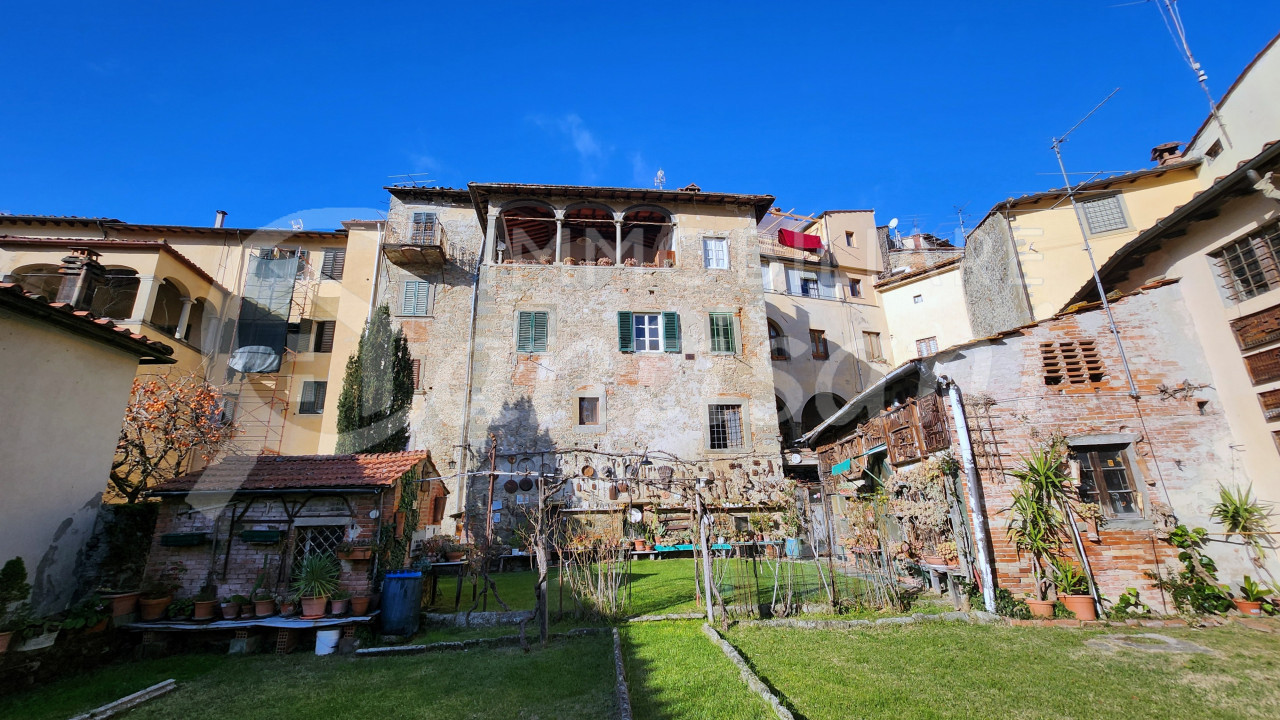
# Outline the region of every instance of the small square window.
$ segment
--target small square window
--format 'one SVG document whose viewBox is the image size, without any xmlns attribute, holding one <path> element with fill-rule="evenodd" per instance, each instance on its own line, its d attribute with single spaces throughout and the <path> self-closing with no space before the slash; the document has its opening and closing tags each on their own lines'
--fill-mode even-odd
<svg viewBox="0 0 1280 720">
<path fill-rule="evenodd" d="M 703 238 L 704 262 L 705 269 L 728 269 L 727 244 L 727 238 L 712 238 Z"/>
<path fill-rule="evenodd" d="M 856 298 L 862 297 L 861 280 L 859 279 L 849 278 L 849 284 L 850 296 Z"/>
<path fill-rule="evenodd" d="M 936 336 L 923 339 L 917 340 L 916 345 L 918 356 L 922 358 L 930 356 L 937 353 L 938 349 L 938 344 Z"/>
<path fill-rule="evenodd" d="M 302 390 L 298 414 L 322 414 L 327 390 L 327 381 L 303 381 Z"/>
<path fill-rule="evenodd" d="M 883 359 L 883 356 L 880 335 L 878 332 L 865 332 L 864 330 L 863 335 L 865 350 L 869 360 Z"/>
<path fill-rule="evenodd" d="M 913 296 L 913 304 L 923 304 L 923 296 L 918 294 Z"/>
<path fill-rule="evenodd" d="M 714 450 L 735 449 L 744 448 L 744 443 L 742 421 L 742 406 L 738 404 L 718 404 L 709 406 L 709 436 L 710 448 Z"/>
<path fill-rule="evenodd" d="M 1079 201 L 1078 203 L 1084 215 L 1090 234 L 1098 234 L 1127 228 L 1128 224 L 1119 194 L 1104 197 L 1100 197 Z"/>
<path fill-rule="evenodd" d="M 1223 152 L 1223 146 L 1220 140 L 1215 140 L 1206 151 L 1205 154 L 1211 161 L 1215 159 Z"/>
<path fill-rule="evenodd" d="M 599 397 L 580 397 L 578 400 L 578 424 L 585 426 L 592 426 L 600 424 L 599 404 Z"/>
<path fill-rule="evenodd" d="M 829 358 L 829 353 L 827 339 L 825 338 L 824 331 L 811 329 L 809 332 L 811 340 L 812 352 L 812 357 L 815 359 L 825 360 Z"/>
<path fill-rule="evenodd" d="M 1080 465 L 1080 494 L 1081 500 L 1098 504 L 1107 517 L 1141 517 L 1142 513 L 1138 491 L 1133 475 L 1126 462 L 1127 445 L 1109 445 L 1105 446 L 1087 446 L 1072 448 Z"/>
<path fill-rule="evenodd" d="M 847 247 L 857 247 L 856 238 L 855 232 L 851 231 L 846 231 L 845 234 Z"/>
</svg>

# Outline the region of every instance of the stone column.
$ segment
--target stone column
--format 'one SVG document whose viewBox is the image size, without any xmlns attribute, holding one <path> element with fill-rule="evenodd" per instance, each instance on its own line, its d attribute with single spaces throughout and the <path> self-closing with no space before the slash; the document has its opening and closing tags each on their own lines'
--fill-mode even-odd
<svg viewBox="0 0 1280 720">
<path fill-rule="evenodd" d="M 182 305 L 176 331 L 174 337 L 179 340 L 183 340 L 187 329 L 191 308 L 193 303 L 193 299 L 184 297 L 182 300 Z"/>
<path fill-rule="evenodd" d="M 156 276 L 152 275 L 139 276 L 139 285 L 133 309 L 127 322 L 136 324 L 146 322 L 152 312 L 159 286 Z"/>
<path fill-rule="evenodd" d="M 563 210 L 557 210 L 555 214 L 555 263 L 560 264 L 562 257 L 562 244 L 561 240 L 563 220 Z"/>
<path fill-rule="evenodd" d="M 482 259 L 482 264 L 492 264 L 496 262 L 496 227 L 499 217 L 499 210 L 491 206 L 488 211 L 488 221 L 484 244 L 484 255 Z"/>
<path fill-rule="evenodd" d="M 622 221 L 620 217 L 615 217 L 615 265 L 622 265 Z"/>
</svg>

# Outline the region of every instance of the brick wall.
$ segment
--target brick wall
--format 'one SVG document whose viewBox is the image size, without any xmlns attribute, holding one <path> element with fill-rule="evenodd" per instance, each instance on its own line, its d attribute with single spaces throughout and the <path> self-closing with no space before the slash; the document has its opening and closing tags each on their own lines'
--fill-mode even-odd
<svg viewBox="0 0 1280 720">
<path fill-rule="evenodd" d="M 1164 286 L 1118 300 L 1113 306 L 1140 398 L 1132 400 L 1116 343 L 1107 328 L 1105 315 L 1098 310 L 1055 318 L 998 340 L 974 344 L 939 360 L 935 373 L 952 377 L 962 389 L 985 495 L 999 583 L 1018 594 L 1033 590 L 1028 560 L 1020 559 L 1005 535 L 1015 482 L 1004 473 L 1018 466 L 1020 458 L 1052 436 L 1112 435 L 1132 439 L 1133 477 L 1141 492 L 1142 519 L 1109 522 L 1084 546 L 1101 591 L 1113 599 L 1130 587 L 1137 587 L 1157 610 L 1160 596 L 1143 573 L 1176 561 L 1176 551 L 1160 538 L 1175 522 L 1212 527 L 1208 514 L 1219 481 L 1229 472 L 1231 437 L 1213 388 L 1206 385 L 1210 374 L 1198 346 L 1187 337 L 1190 321 L 1175 287 Z M 1045 385 L 1040 342 L 1093 340 L 1102 358 L 1105 375 L 1100 382 L 1077 385 Z M 1222 569 L 1223 579 L 1240 576 L 1244 561 L 1236 549 L 1217 542 L 1209 550 Z"/>
</svg>

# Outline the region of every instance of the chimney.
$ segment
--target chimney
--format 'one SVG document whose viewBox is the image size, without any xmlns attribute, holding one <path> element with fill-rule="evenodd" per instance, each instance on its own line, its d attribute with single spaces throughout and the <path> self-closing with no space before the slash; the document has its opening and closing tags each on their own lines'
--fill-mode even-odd
<svg viewBox="0 0 1280 720">
<path fill-rule="evenodd" d="M 97 260 L 99 254 L 91 249 L 73 247 L 69 256 L 63 258 L 58 271 L 62 278 L 55 302 L 70 304 L 74 310 L 90 311 L 97 287 L 105 281 L 105 269 Z"/>
<path fill-rule="evenodd" d="M 227 211 L 221 210 L 216 211 L 216 216 L 213 228 L 222 228 L 224 225 L 225 219 L 227 215 Z"/>
<path fill-rule="evenodd" d="M 1151 160 L 1159 166 L 1163 166 L 1182 159 L 1182 152 L 1180 151 L 1181 143 L 1177 142 L 1170 142 L 1155 146 L 1151 151 Z"/>
</svg>

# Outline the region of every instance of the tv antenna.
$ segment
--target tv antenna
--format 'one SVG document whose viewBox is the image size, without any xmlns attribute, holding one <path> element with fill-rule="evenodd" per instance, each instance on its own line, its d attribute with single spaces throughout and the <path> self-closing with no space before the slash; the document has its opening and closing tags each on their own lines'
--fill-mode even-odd
<svg viewBox="0 0 1280 720">
<path fill-rule="evenodd" d="M 967 203 L 962 206 L 953 206 L 958 218 L 959 228 L 961 237 L 964 238 L 967 234 L 965 224 L 965 215 L 964 211 L 970 203 Z"/>
<path fill-rule="evenodd" d="M 404 178 L 396 183 L 397 186 L 404 187 L 426 187 L 435 183 L 436 181 L 427 177 L 430 173 L 405 173 L 388 176 L 389 179 Z"/>
<path fill-rule="evenodd" d="M 1218 126 L 1223 139 L 1227 146 L 1231 146 L 1225 125 L 1219 114 L 1218 109 L 1207 83 L 1207 74 L 1193 55 L 1186 36 L 1186 31 L 1176 4 L 1178 0 L 1155 0 L 1156 7 L 1178 51 L 1196 75 L 1197 80 L 1205 95 L 1210 109 L 1210 115 Z"/>
<path fill-rule="evenodd" d="M 1140 396 L 1134 381 L 1120 335 L 1115 323 L 1114 316 L 1100 277 L 1080 207 L 1074 198 L 1079 187 L 1073 187 L 1066 170 L 1061 150 L 1061 146 L 1073 132 L 1091 117 L 1121 89 L 1117 87 L 1087 114 L 1060 137 L 1053 138 L 1051 146 L 1057 160 L 1064 182 L 1067 198 L 1074 211 L 1091 267 L 1095 285 L 1108 320 L 1109 328 L 1116 342 L 1129 387 L 1129 395 L 1136 401 Z M 1080 184 L 1084 186 L 1088 179 Z"/>
<path fill-rule="evenodd" d="M 660 167 L 653 180 L 654 187 L 658 189 L 664 189 L 666 180 L 665 171 Z"/>
<path fill-rule="evenodd" d="M 299 218 L 291 219 L 291 227 L 294 232 L 301 232 L 304 228 L 304 223 L 303 219 Z"/>
</svg>

